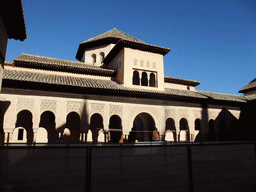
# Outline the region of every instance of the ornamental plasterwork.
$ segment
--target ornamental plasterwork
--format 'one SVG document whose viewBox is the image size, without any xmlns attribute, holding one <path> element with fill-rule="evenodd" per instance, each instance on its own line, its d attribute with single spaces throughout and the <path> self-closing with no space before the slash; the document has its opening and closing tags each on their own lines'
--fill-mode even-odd
<svg viewBox="0 0 256 192">
<path fill-rule="evenodd" d="M 165 109 L 166 120 L 168 118 L 175 118 L 176 114 L 176 110 L 174 109 Z"/>
<path fill-rule="evenodd" d="M 98 113 L 103 115 L 104 113 L 104 104 L 95 103 L 91 103 L 90 113 L 91 115 L 95 113 Z"/>
<path fill-rule="evenodd" d="M 31 110 L 31 112 L 34 108 L 34 100 L 32 99 L 17 99 L 17 111 L 24 110 L 24 109 Z"/>
<path fill-rule="evenodd" d="M 82 112 L 83 110 L 83 106 L 84 106 L 82 102 L 74 101 L 67 101 L 66 104 L 66 113 L 70 113 L 70 112 L 74 111 L 78 113 Z"/>
<path fill-rule="evenodd" d="M 41 105 L 40 109 L 41 113 L 43 111 L 49 111 L 47 110 L 54 112 L 56 112 L 57 101 L 56 100 L 42 99 L 41 101 Z"/>
<path fill-rule="evenodd" d="M 202 117 L 202 112 L 199 110 L 194 110 L 194 118 L 197 119 L 197 118 L 201 119 Z"/>
<path fill-rule="evenodd" d="M 120 116 L 122 119 L 122 106 L 118 105 L 110 105 L 109 108 L 109 116 L 116 115 Z"/>
<path fill-rule="evenodd" d="M 188 109 L 181 109 L 179 110 L 180 118 L 188 118 Z"/>
</svg>

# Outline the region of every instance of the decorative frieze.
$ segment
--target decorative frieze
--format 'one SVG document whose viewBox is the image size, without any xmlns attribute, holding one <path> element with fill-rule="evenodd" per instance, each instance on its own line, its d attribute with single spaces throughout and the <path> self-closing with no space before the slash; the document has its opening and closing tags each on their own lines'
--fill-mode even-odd
<svg viewBox="0 0 256 192">
<path fill-rule="evenodd" d="M 32 110 L 30 111 L 34 110 L 34 99 L 17 99 L 17 111 L 26 110 Z"/>
<path fill-rule="evenodd" d="M 57 101 L 56 100 L 42 99 L 41 102 L 40 110 L 41 112 L 44 111 L 48 111 L 48 110 L 52 112 L 56 112 Z"/>
<path fill-rule="evenodd" d="M 73 101 L 67 101 L 66 104 L 66 112 L 67 114 L 73 111 L 79 113 L 83 111 L 83 106 L 84 108 L 83 102 Z"/>
<path fill-rule="evenodd" d="M 181 109 L 179 110 L 180 118 L 188 118 L 189 114 L 188 116 L 188 109 Z"/>
<path fill-rule="evenodd" d="M 194 118 L 197 119 L 197 118 L 201 119 L 202 117 L 202 112 L 199 110 L 194 110 L 193 114 L 194 112 Z"/>
<path fill-rule="evenodd" d="M 116 115 L 120 115 L 118 116 L 122 117 L 122 106 L 118 105 L 110 105 L 109 108 L 109 116 Z"/>
<path fill-rule="evenodd" d="M 165 109 L 166 120 L 168 118 L 175 118 L 176 116 L 176 110 L 174 109 Z"/>
<path fill-rule="evenodd" d="M 95 103 L 91 103 L 90 114 L 99 113 L 100 114 L 104 114 L 104 104 Z"/>
</svg>

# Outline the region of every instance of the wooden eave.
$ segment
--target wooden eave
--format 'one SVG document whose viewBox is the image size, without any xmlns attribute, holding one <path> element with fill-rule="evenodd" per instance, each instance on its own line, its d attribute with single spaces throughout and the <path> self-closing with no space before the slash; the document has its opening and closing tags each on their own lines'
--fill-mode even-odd
<svg viewBox="0 0 256 192">
<path fill-rule="evenodd" d="M 27 38 L 26 27 L 25 22 L 23 9 L 22 2 L 21 0 L 14 0 L 16 1 L 8 0 L 1 0 L 0 3 L 0 14 L 7 30 L 9 40 L 10 39 L 14 39 L 23 41 L 24 40 Z"/>
</svg>

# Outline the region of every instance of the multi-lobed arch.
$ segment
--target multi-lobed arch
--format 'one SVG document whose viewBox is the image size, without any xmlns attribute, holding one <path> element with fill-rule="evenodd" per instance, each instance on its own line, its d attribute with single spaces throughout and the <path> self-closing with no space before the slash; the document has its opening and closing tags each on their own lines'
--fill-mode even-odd
<svg viewBox="0 0 256 192">
<path fill-rule="evenodd" d="M 85 133 L 88 137 L 82 141 L 95 142 L 107 142 L 122 143 L 124 138 L 130 141 L 136 140 L 136 138 L 131 139 L 131 132 L 138 132 L 138 134 L 134 137 L 141 137 L 137 140 L 145 141 L 163 140 L 172 141 L 200 141 L 204 140 L 209 141 L 217 141 L 215 140 L 223 141 L 232 138 L 232 134 L 231 129 L 236 126 L 236 118 L 225 119 L 225 115 L 221 115 L 221 113 L 230 113 L 229 111 L 223 110 L 219 114 L 216 119 L 210 119 L 207 124 L 203 126 L 201 118 L 197 118 L 193 120 L 194 124 L 191 121 L 189 124 L 187 118 L 183 117 L 181 119 L 177 120 L 170 117 L 165 120 L 165 134 L 160 136 L 158 133 L 156 123 L 160 127 L 162 125 L 156 115 L 150 110 L 143 110 L 139 113 L 135 114 L 131 117 L 132 121 L 126 122 L 128 123 L 133 122 L 127 127 L 131 127 L 130 135 L 123 136 L 123 132 L 122 117 L 116 114 L 109 117 L 107 121 L 103 119 L 103 115 L 99 113 L 92 114 L 88 123 L 89 127 Z M 63 126 L 63 130 L 58 127 L 56 131 L 56 117 L 53 111 L 43 111 L 40 116 L 39 127 L 38 131 L 33 130 L 33 116 L 30 110 L 25 109 L 18 112 L 15 123 L 15 128 L 11 142 L 25 142 L 29 143 L 36 142 L 43 142 L 43 141 L 51 143 L 61 140 L 68 142 L 80 142 L 82 136 L 81 118 L 79 113 L 74 111 L 69 112 L 66 116 L 66 122 Z M 199 139 L 198 134 L 204 136 Z M 158 138 L 154 139 L 153 133 Z M 148 132 L 143 134 L 139 132 Z M 142 126 L 138 125 L 140 124 L 145 124 Z M 143 130 L 146 126 L 147 130 Z M 104 125 L 109 126 L 104 128 Z M 39 135 L 43 136 L 40 139 Z M 87 135 L 91 133 L 91 136 Z M 139 127 L 143 129 L 138 129 Z"/>
</svg>

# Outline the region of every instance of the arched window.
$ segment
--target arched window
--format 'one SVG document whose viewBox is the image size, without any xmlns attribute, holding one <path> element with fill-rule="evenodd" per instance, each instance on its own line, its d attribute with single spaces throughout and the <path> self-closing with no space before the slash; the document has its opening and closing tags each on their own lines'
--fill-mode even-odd
<svg viewBox="0 0 256 192">
<path fill-rule="evenodd" d="M 48 133 L 48 142 L 55 142 L 57 139 L 56 130 L 55 115 L 50 111 L 46 111 L 42 113 L 40 119 L 39 127 L 42 127 L 46 129 Z"/>
<path fill-rule="evenodd" d="M 196 119 L 195 122 L 195 130 L 199 130 L 200 132 L 201 129 L 201 125 L 202 127 L 201 122 L 201 120 L 200 119 Z"/>
<path fill-rule="evenodd" d="M 187 119 L 183 118 L 180 120 L 180 141 L 190 141 L 189 136 L 189 130 L 188 123 Z"/>
<path fill-rule="evenodd" d="M 27 110 L 22 110 L 24 111 L 20 111 L 17 115 L 17 118 L 15 127 L 22 127 L 22 128 L 17 129 L 18 132 L 17 136 L 17 140 L 23 140 L 20 138 L 23 138 L 25 136 L 27 140 L 27 143 L 32 143 L 33 141 L 33 129 L 32 114 L 31 112 Z M 24 132 L 24 128 L 25 130 Z"/>
<path fill-rule="evenodd" d="M 104 141 L 104 137 L 103 140 L 100 136 L 100 131 L 103 130 L 103 119 L 101 115 L 97 113 L 96 113 L 92 115 L 90 119 L 90 129 L 92 134 L 92 138 L 87 138 L 87 141 L 92 139 L 93 142 L 102 142 Z"/>
<path fill-rule="evenodd" d="M 156 86 L 155 83 L 155 74 L 153 73 L 150 74 L 150 79 L 149 86 L 151 87 L 155 87 Z"/>
<path fill-rule="evenodd" d="M 96 63 L 96 55 L 94 54 L 92 54 L 92 64 Z"/>
<path fill-rule="evenodd" d="M 80 131 L 80 117 L 77 112 L 72 112 L 68 114 L 66 118 L 66 129 L 67 127 L 70 131 L 71 135 L 70 136 L 68 135 L 64 135 L 64 134 L 62 135 L 66 137 L 63 137 L 65 141 L 70 141 L 77 142 L 79 141 Z"/>
<path fill-rule="evenodd" d="M 166 121 L 166 130 L 169 130 L 176 131 L 175 125 L 175 121 L 171 118 L 168 118 Z"/>
<path fill-rule="evenodd" d="M 101 62 L 104 60 L 105 56 L 104 52 L 101 52 L 100 54 L 100 58 Z"/>
<path fill-rule="evenodd" d="M 137 60 L 135 58 L 134 63 L 134 65 L 137 66 Z"/>
<path fill-rule="evenodd" d="M 148 86 L 148 82 L 147 73 L 145 72 L 142 73 L 141 85 L 144 86 Z"/>
<path fill-rule="evenodd" d="M 140 85 L 139 72 L 138 71 L 134 71 L 133 74 L 133 85 Z"/>
<path fill-rule="evenodd" d="M 143 59 L 142 61 L 141 59 L 140 66 L 142 66 L 143 68 L 144 63 Z"/>
<path fill-rule="evenodd" d="M 122 143 L 122 122 L 120 117 L 116 115 L 115 115 L 111 116 L 111 117 L 109 121 L 109 127 L 110 141 L 116 143 Z"/>
</svg>

